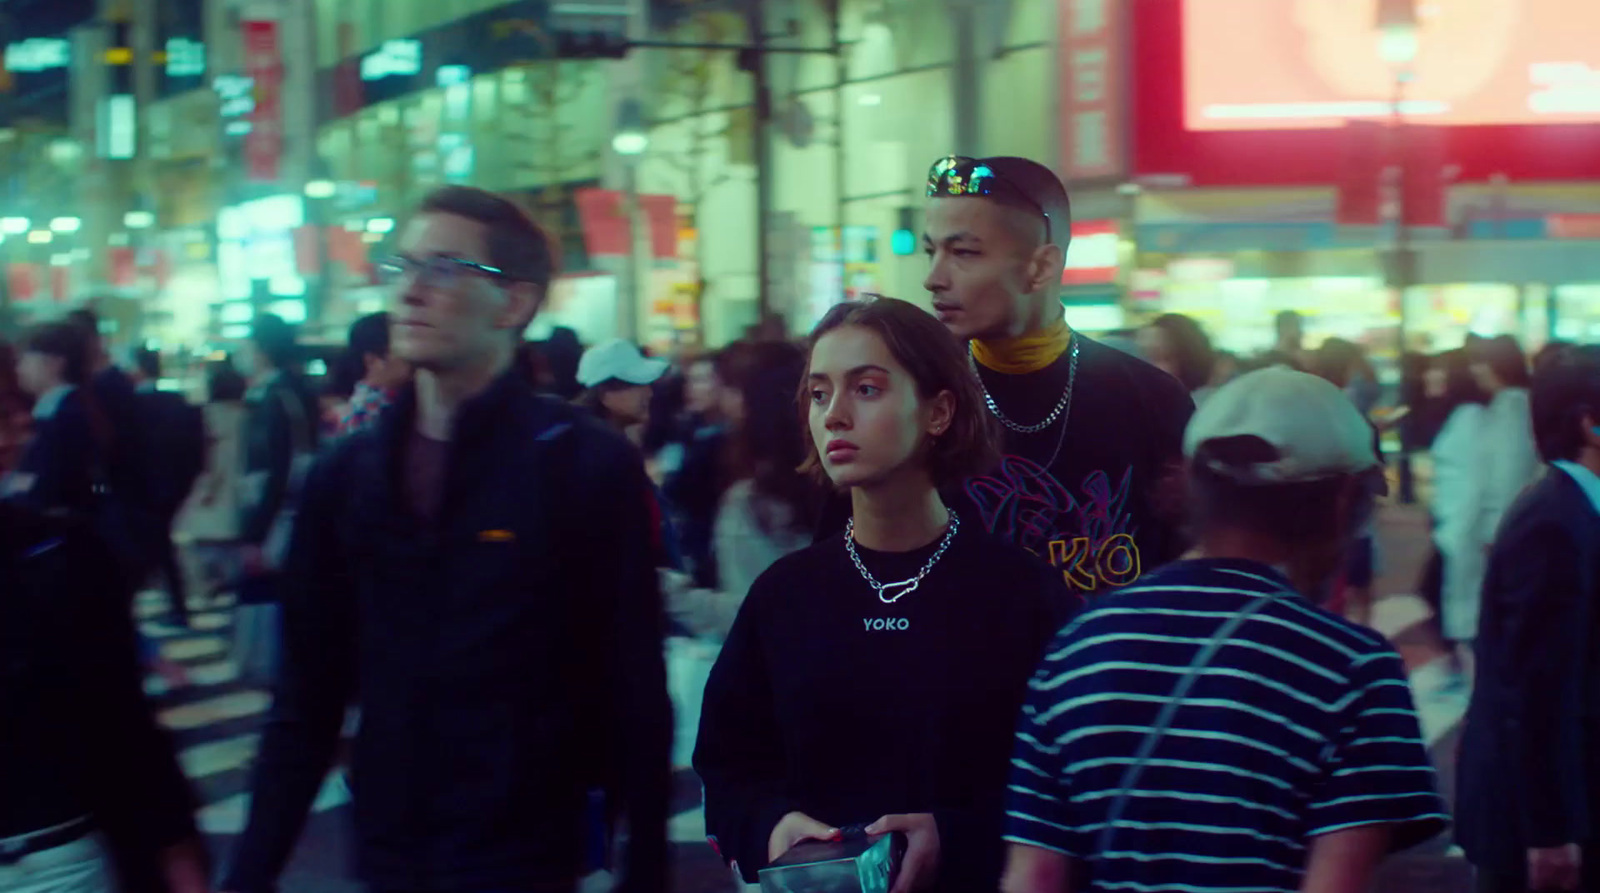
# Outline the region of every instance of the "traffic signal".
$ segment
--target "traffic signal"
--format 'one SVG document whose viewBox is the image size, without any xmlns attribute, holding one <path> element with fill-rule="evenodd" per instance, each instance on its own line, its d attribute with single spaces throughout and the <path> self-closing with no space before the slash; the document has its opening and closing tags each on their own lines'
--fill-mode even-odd
<svg viewBox="0 0 1600 893">
<path fill-rule="evenodd" d="M 620 59 L 626 56 L 631 46 L 630 42 L 625 35 L 612 32 L 598 31 L 559 31 L 556 35 L 556 49 L 558 57 L 580 59 Z"/>
<path fill-rule="evenodd" d="M 912 255 L 916 253 L 918 240 L 916 230 L 915 209 L 908 207 L 903 207 L 898 210 L 897 226 L 891 237 L 891 249 L 894 254 L 900 256 Z"/>
</svg>

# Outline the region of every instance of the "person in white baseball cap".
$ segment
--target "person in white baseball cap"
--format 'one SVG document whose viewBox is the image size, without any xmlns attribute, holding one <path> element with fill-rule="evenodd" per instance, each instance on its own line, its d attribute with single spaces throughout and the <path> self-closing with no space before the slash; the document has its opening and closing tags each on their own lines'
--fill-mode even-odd
<svg viewBox="0 0 1600 893">
<path fill-rule="evenodd" d="M 1004 838 L 1011 843 L 1004 893 L 1047 893 L 1091 866 L 1096 889 L 1260 890 L 1264 893 L 1366 889 L 1382 856 L 1439 834 L 1448 822 L 1399 656 L 1380 634 L 1319 607 L 1311 596 L 1333 577 L 1383 488 L 1373 429 L 1339 388 L 1315 376 L 1279 367 L 1249 373 L 1222 387 L 1195 412 L 1184 437 L 1194 551 L 1095 602 L 1057 636 L 1032 682 L 1016 738 Z"/>
<path fill-rule="evenodd" d="M 653 385 L 666 371 L 669 365 L 664 361 L 645 357 L 639 348 L 627 340 L 616 338 L 598 344 L 586 350 L 579 363 L 576 380 L 586 389 L 577 401 L 592 410 L 597 416 L 636 440 L 635 435 L 648 420 Z"/>
<path fill-rule="evenodd" d="M 1382 466 L 1375 444 L 1373 427 L 1343 392 L 1320 377 L 1275 365 L 1240 377 L 1219 391 L 1192 418 L 1185 432 L 1184 453 L 1191 465 L 1198 461 L 1218 474 L 1241 485 L 1261 485 L 1303 483 L 1351 475 L 1366 475 Z"/>
</svg>

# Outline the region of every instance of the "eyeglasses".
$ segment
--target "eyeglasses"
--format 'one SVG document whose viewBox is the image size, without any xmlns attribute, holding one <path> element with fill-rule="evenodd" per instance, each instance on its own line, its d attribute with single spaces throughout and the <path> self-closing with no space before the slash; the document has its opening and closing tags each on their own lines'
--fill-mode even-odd
<svg viewBox="0 0 1600 893">
<path fill-rule="evenodd" d="M 381 280 L 386 283 L 392 283 L 413 275 L 420 281 L 436 284 L 450 284 L 467 275 L 480 275 L 502 280 L 509 277 L 499 268 L 456 257 L 438 255 L 422 260 L 403 255 L 395 255 L 381 262 L 377 268 Z"/>
<path fill-rule="evenodd" d="M 1053 242 L 1052 223 L 1048 212 L 1021 187 L 1002 178 L 989 166 L 976 159 L 963 156 L 948 156 L 935 161 L 929 171 L 926 189 L 927 197 L 952 196 L 991 196 L 1001 192 L 1021 200 L 1038 213 L 1045 222 L 1045 243 Z"/>
</svg>

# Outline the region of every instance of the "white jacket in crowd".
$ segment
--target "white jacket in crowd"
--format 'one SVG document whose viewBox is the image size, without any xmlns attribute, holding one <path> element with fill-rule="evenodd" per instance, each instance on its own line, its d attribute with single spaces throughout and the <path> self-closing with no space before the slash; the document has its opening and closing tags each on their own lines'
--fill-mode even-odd
<svg viewBox="0 0 1600 893">
<path fill-rule="evenodd" d="M 1442 623 L 1446 637 L 1457 642 L 1475 639 L 1488 552 L 1501 521 L 1514 500 L 1543 471 L 1533 436 L 1528 391 L 1509 387 L 1499 392 L 1487 407 L 1471 404 L 1460 405 L 1450 416 L 1433 444 L 1435 541 L 1443 560 Z"/>
</svg>

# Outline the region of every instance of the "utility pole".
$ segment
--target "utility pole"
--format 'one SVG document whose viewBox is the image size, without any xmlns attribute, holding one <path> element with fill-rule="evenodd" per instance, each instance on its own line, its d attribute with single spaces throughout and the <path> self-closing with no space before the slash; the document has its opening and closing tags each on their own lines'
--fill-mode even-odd
<svg viewBox="0 0 1600 893">
<path fill-rule="evenodd" d="M 981 12 L 973 0 L 951 0 L 948 7 L 948 15 L 955 38 L 955 59 L 950 71 L 955 113 L 954 134 L 954 147 L 957 154 L 976 156 L 980 154 L 980 120 L 981 97 L 980 82 L 982 67 L 979 57 L 978 36 Z"/>
<path fill-rule="evenodd" d="M 740 51 L 739 66 L 753 77 L 753 123 L 752 127 L 753 157 L 756 168 L 757 258 L 758 280 L 757 307 L 757 324 L 765 323 L 771 307 L 771 281 L 770 232 L 773 179 L 771 142 L 769 138 L 769 127 L 772 113 L 771 92 L 766 63 L 766 20 L 763 2 L 752 2 L 747 5 L 747 21 L 752 46 Z"/>
<path fill-rule="evenodd" d="M 753 98 L 752 153 L 756 168 L 758 267 L 757 322 L 764 321 L 771 310 L 771 260 L 769 247 L 773 201 L 772 146 L 769 138 L 772 113 L 772 93 L 766 65 L 767 55 L 774 53 L 831 54 L 840 58 L 841 88 L 843 69 L 842 45 L 838 38 L 837 14 L 834 18 L 834 39 L 825 48 L 769 46 L 764 2 L 751 2 L 746 5 L 746 22 L 751 40 L 745 44 L 632 40 L 611 33 L 561 29 L 555 33 L 555 54 L 561 58 L 591 58 L 622 59 L 631 49 L 650 48 L 671 50 L 732 51 L 737 54 L 738 68 L 752 76 Z M 839 170 L 841 198 L 843 168 Z M 840 213 L 842 243 L 842 201 Z"/>
<path fill-rule="evenodd" d="M 848 78 L 848 60 L 843 50 L 843 29 L 841 0 L 828 0 L 827 5 L 831 35 L 831 44 L 835 65 L 834 107 L 835 111 L 834 156 L 834 197 L 836 230 L 834 237 L 839 280 L 842 288 L 848 284 L 847 265 L 844 250 L 847 206 L 845 179 L 847 160 L 847 147 L 845 139 L 845 85 Z"/>
</svg>

